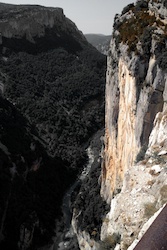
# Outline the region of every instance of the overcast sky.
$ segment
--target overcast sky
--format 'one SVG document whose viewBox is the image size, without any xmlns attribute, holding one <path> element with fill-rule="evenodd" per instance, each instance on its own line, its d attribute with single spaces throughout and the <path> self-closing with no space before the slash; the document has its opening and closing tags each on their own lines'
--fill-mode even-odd
<svg viewBox="0 0 167 250">
<path fill-rule="evenodd" d="M 20 4 L 35 4 L 54 7 L 60 7 L 64 9 L 64 14 L 69 18 L 77 25 L 78 29 L 82 31 L 84 34 L 89 33 L 96 33 L 110 35 L 112 31 L 113 20 L 116 13 L 121 13 L 122 10 L 127 4 L 135 2 L 135 0 L 33 0 L 35 1 L 27 0 L 1 0 L 5 3 Z"/>
</svg>

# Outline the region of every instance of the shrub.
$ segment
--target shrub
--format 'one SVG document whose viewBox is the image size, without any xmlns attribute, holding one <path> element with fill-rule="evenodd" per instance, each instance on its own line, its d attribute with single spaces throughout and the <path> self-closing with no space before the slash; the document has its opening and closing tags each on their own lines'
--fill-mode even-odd
<svg viewBox="0 0 167 250">
<path fill-rule="evenodd" d="M 129 46 L 129 52 L 137 50 L 136 46 L 138 42 L 139 41 L 146 36 L 149 36 L 149 42 L 151 37 L 151 32 L 153 29 L 152 27 L 155 22 L 157 27 L 161 27 L 165 25 L 161 21 L 156 19 L 155 15 L 149 15 L 149 13 L 145 10 L 147 10 L 146 6 L 146 2 L 139 1 L 136 6 L 133 10 L 134 14 L 135 15 L 128 19 L 124 19 L 124 21 L 118 25 L 117 24 L 117 28 L 120 34 L 120 39 L 121 41 Z M 143 33 L 145 30 L 147 26 L 147 30 L 145 34 L 143 36 Z M 150 44 L 147 44 L 147 51 L 149 48 Z"/>
<path fill-rule="evenodd" d="M 154 152 L 152 156 L 157 164 L 161 164 L 159 163 L 163 164 L 167 163 L 166 162 L 164 158 L 163 157 L 163 156 L 158 155 L 158 152 Z"/>
<path fill-rule="evenodd" d="M 141 37 L 141 42 L 143 50 L 143 54 L 149 56 L 150 56 L 151 51 L 150 50 L 151 48 L 152 34 L 155 29 L 154 27 L 147 27 L 144 31 Z"/>
</svg>

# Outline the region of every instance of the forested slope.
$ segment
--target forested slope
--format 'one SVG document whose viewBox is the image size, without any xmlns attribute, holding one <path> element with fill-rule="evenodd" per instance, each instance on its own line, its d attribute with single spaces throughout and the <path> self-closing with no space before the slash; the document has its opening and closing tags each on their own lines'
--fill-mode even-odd
<svg viewBox="0 0 167 250">
<path fill-rule="evenodd" d="M 55 227 L 55 219 L 61 216 L 61 204 L 64 193 L 80 171 L 87 160 L 85 151 L 90 137 L 100 128 L 104 126 L 104 93 L 106 62 L 106 58 L 90 45 L 72 22 L 66 17 L 61 9 L 36 6 L 20 6 L 0 4 L 1 8 L 0 29 L 0 134 L 0 200 L 0 246 L 3 250 L 10 249 L 35 249 L 50 243 Z"/>
</svg>

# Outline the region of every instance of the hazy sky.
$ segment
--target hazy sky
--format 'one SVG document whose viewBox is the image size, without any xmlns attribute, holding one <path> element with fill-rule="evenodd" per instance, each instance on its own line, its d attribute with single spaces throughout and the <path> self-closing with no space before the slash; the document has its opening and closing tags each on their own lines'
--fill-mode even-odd
<svg viewBox="0 0 167 250">
<path fill-rule="evenodd" d="M 84 34 L 89 33 L 98 33 L 103 34 L 110 35 L 112 31 L 113 20 L 116 13 L 121 13 L 122 10 L 127 4 L 135 2 L 135 0 L 33 0 L 35 1 L 27 0 L 1 0 L 5 3 L 20 4 L 36 4 L 40 5 L 56 7 L 60 7 L 64 9 L 64 14 L 69 18 L 77 25 L 78 29 L 82 31 Z"/>
</svg>

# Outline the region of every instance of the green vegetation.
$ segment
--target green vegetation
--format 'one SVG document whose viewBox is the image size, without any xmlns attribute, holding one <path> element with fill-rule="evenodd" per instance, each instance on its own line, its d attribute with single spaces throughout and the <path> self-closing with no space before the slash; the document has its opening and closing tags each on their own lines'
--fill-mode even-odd
<svg viewBox="0 0 167 250">
<path fill-rule="evenodd" d="M 152 153 L 152 158 L 153 158 L 156 164 L 165 164 L 166 162 L 163 156 L 164 155 L 158 155 L 158 152 L 154 151 L 153 155 Z"/>
<path fill-rule="evenodd" d="M 129 48 L 129 52 L 135 51 L 137 54 L 137 47 L 136 49 L 137 42 L 141 39 L 143 34 L 143 30 L 145 30 L 145 27 L 149 27 L 153 25 L 154 22 L 156 22 L 156 20 L 155 16 L 151 16 L 145 11 L 140 11 L 135 13 L 135 17 L 133 17 L 129 19 L 122 23 L 122 24 L 119 28 L 120 36 L 120 40 L 124 43 L 128 44 Z M 144 44 L 143 45 L 144 47 Z"/>
<path fill-rule="evenodd" d="M 129 4 L 123 8 L 121 15 L 123 15 L 133 9 L 134 9 L 134 4 L 132 3 L 133 4 Z"/>
<path fill-rule="evenodd" d="M 104 125 L 104 98 L 105 70 L 106 64 L 105 57 L 99 53 L 94 49 L 88 47 L 84 49 L 76 54 L 70 53 L 61 47 L 57 49 L 35 55 L 28 54 L 24 52 L 12 53 L 6 62 L 1 59 L 0 64 L 1 70 L 8 75 L 6 82 L 6 97 L 10 99 L 25 117 L 34 124 L 45 144 L 48 152 L 52 156 L 56 156 L 69 161 L 73 169 L 80 164 L 80 159 L 84 158 L 84 151 L 81 146 L 88 140 L 91 135 Z"/>
</svg>

